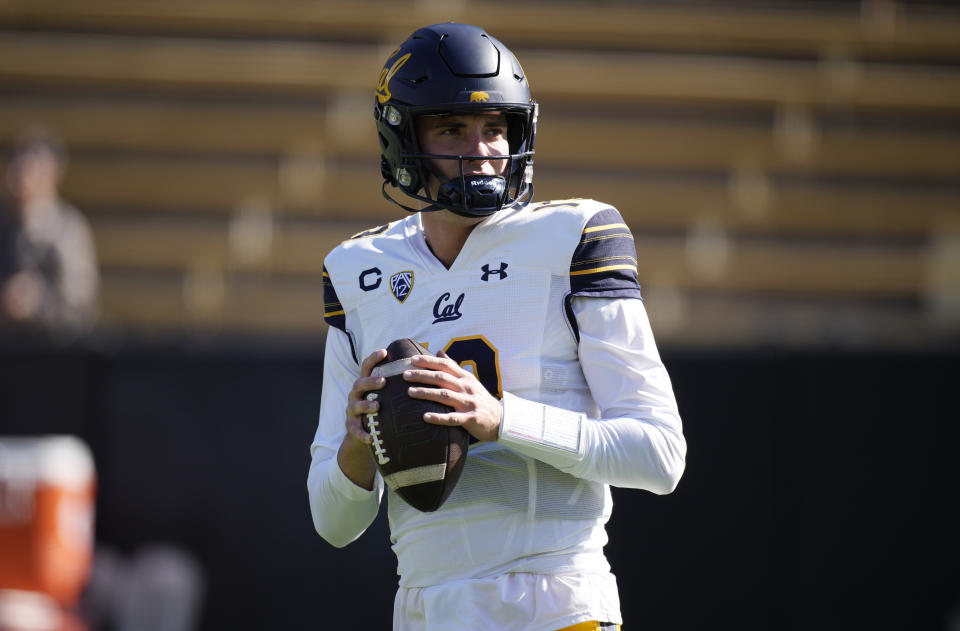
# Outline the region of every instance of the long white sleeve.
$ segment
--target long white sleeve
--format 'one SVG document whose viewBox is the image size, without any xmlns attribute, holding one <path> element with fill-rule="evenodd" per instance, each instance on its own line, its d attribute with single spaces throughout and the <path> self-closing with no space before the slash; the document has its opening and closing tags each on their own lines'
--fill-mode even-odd
<svg viewBox="0 0 960 631">
<path fill-rule="evenodd" d="M 307 483 L 312 518 L 317 532 L 332 545 L 342 547 L 357 539 L 375 519 L 383 492 L 383 480 L 377 473 L 373 490 L 368 491 L 354 484 L 341 470 L 337 461 L 337 453 L 345 434 L 345 410 L 349 391 L 359 374 L 359 369 L 352 357 L 347 334 L 331 326 L 327 334 L 324 362 L 321 408 L 317 432 L 311 447 L 311 462 Z"/>
<path fill-rule="evenodd" d="M 686 445 L 671 383 L 656 346 L 643 302 L 633 299 L 574 298 L 573 306 L 580 334 L 579 355 L 582 368 L 591 392 L 601 411 L 601 417 L 596 419 L 519 398 L 508 393 L 504 394 L 504 414 L 499 442 L 577 477 L 622 487 L 645 489 L 660 494 L 670 493 L 676 486 L 685 468 Z"/>
</svg>

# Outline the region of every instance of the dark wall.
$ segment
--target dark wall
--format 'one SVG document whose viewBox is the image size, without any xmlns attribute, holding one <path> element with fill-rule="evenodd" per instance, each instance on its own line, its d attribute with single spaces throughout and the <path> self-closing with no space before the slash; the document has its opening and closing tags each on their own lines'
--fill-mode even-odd
<svg viewBox="0 0 960 631">
<path fill-rule="evenodd" d="M 897 354 L 887 353 L 732 352 L 712 353 L 664 350 L 684 419 L 689 448 L 686 476 L 671 497 L 616 490 L 608 553 L 620 583 L 627 629 L 944 629 L 946 617 L 960 602 L 960 521 L 953 515 L 959 491 L 957 413 L 953 395 L 960 353 Z M 323 345 L 314 342 L 295 352 L 267 352 L 222 346 L 127 344 L 110 352 L 26 347 L 0 349 L 0 434 L 73 433 L 87 440 L 98 466 L 97 542 L 128 554 L 149 542 L 176 542 L 193 552 L 203 564 L 207 582 L 203 629 L 324 629 L 346 620 L 370 629 L 389 629 L 396 576 L 383 513 L 373 528 L 345 550 L 334 549 L 313 533 L 304 482 L 320 396 Z"/>
</svg>

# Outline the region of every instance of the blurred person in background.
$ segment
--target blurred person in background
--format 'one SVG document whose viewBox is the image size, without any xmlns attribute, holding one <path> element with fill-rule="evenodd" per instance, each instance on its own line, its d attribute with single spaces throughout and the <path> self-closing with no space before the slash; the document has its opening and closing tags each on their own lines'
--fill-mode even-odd
<svg viewBox="0 0 960 631">
<path fill-rule="evenodd" d="M 29 328 L 52 333 L 83 333 L 95 324 L 98 312 L 99 273 L 91 230 L 84 216 L 61 198 L 59 188 L 66 166 L 66 151 L 60 140 L 50 131 L 40 128 L 32 128 L 22 132 L 14 139 L 7 166 L 6 181 L 10 196 L 0 209 L 0 326 Z"/>
</svg>

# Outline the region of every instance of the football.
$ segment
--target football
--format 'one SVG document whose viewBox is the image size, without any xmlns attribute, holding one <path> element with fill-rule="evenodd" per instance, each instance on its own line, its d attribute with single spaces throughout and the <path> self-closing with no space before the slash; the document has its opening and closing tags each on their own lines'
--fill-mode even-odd
<svg viewBox="0 0 960 631">
<path fill-rule="evenodd" d="M 422 512 L 436 511 L 450 495 L 460 476 L 468 452 L 469 434 L 463 428 L 434 425 L 423 421 L 423 415 L 428 412 L 448 413 L 452 408 L 438 403 L 409 397 L 407 390 L 412 384 L 402 378 L 403 371 L 411 367 L 410 358 L 416 355 L 432 355 L 427 349 L 411 339 L 403 338 L 388 344 L 387 357 L 374 367 L 372 375 L 385 377 L 386 383 L 382 389 L 368 392 L 367 399 L 379 401 L 379 413 L 364 415 L 364 429 L 374 438 L 371 448 L 377 466 L 387 485 L 408 504 Z M 432 387 L 424 383 L 417 386 Z"/>
</svg>

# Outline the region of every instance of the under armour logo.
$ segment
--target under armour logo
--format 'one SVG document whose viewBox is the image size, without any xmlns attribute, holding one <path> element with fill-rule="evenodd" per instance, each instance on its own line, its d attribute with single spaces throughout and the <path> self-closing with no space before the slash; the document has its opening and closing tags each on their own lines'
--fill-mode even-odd
<svg viewBox="0 0 960 631">
<path fill-rule="evenodd" d="M 445 292 L 437 300 L 433 308 L 433 314 L 435 318 L 434 323 L 456 320 L 463 316 L 460 311 L 460 307 L 464 299 L 464 294 L 461 293 L 454 304 L 442 304 L 450 299 L 450 292 Z"/>
<path fill-rule="evenodd" d="M 484 281 L 489 281 L 489 276 L 492 274 L 497 274 L 499 279 L 505 278 L 508 276 L 506 272 L 508 265 L 506 262 L 501 262 L 499 269 L 489 270 L 489 264 L 484 264 L 481 269 L 483 270 L 483 274 L 481 279 Z"/>
</svg>

